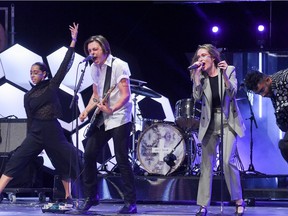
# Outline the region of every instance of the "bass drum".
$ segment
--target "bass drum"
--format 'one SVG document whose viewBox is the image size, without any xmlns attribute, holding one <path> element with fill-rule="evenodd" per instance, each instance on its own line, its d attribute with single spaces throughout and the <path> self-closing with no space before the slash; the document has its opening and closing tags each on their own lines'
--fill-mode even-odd
<svg viewBox="0 0 288 216">
<path fill-rule="evenodd" d="M 184 137 L 180 131 L 175 125 L 163 123 L 156 123 L 145 129 L 139 138 L 137 148 L 137 155 L 140 163 L 143 167 L 149 174 L 168 175 L 174 172 L 183 162 L 186 154 L 185 141 Z M 173 158 L 168 156 L 172 154 Z"/>
</svg>

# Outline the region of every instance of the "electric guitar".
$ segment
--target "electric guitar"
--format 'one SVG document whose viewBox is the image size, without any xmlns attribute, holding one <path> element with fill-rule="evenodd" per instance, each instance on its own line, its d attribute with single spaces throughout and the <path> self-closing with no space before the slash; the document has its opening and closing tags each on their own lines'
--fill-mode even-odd
<svg viewBox="0 0 288 216">
<path fill-rule="evenodd" d="M 86 131 L 84 135 L 86 138 L 91 136 L 94 131 L 95 127 L 102 121 L 104 121 L 103 118 L 98 117 L 103 113 L 100 113 L 99 107 L 97 106 L 91 118 L 89 125 L 86 129 Z M 107 101 L 112 91 L 116 88 L 117 84 L 117 83 L 111 87 L 106 93 L 104 97 L 101 102 L 102 103 L 108 102 Z"/>
</svg>

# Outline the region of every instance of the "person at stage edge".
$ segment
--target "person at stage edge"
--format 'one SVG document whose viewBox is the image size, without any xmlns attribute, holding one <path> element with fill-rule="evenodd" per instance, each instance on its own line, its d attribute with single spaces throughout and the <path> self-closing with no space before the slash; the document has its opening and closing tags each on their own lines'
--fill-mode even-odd
<svg viewBox="0 0 288 216">
<path fill-rule="evenodd" d="M 60 66 L 57 72 L 53 78 L 48 78 L 49 72 L 47 66 L 41 62 L 37 62 L 32 65 L 30 71 L 31 84 L 32 88 L 24 96 L 24 106 L 27 117 L 27 135 L 19 147 L 15 151 L 7 163 L 4 171 L 0 179 L 0 192 L 2 192 L 9 182 L 15 177 L 19 177 L 26 166 L 44 150 L 45 150 L 52 164 L 55 168 L 56 174 L 60 176 L 65 190 L 65 203 L 73 204 L 71 193 L 71 178 L 76 178 L 76 165 L 72 163 L 76 157 L 76 150 L 72 143 L 69 143 L 60 124 L 57 119 L 62 116 L 59 94 L 58 94 L 60 84 L 71 67 L 74 60 L 74 48 L 76 43 L 78 32 L 78 24 L 72 23 L 74 24 L 69 26 L 72 39 L 70 45 Z"/>
<path fill-rule="evenodd" d="M 284 69 L 286 70 L 281 70 L 271 75 L 266 74 L 256 70 L 252 70 L 248 73 L 246 75 L 244 79 L 244 83 L 246 88 L 248 92 L 253 92 L 264 97 L 270 98 L 275 111 L 274 112 L 276 119 L 276 123 L 279 128 L 285 133 L 283 139 L 279 140 L 278 146 L 282 155 L 284 159 L 288 162 L 288 132 L 287 134 L 288 128 L 288 84 L 287 86 L 288 80 L 288 69 Z"/>
<path fill-rule="evenodd" d="M 89 102 L 79 117 L 82 122 L 87 117 L 88 113 L 96 108 L 101 111 L 94 122 L 96 126 L 87 140 L 84 155 L 84 169 L 83 173 L 84 193 L 86 198 L 83 204 L 79 206 L 79 211 L 87 211 L 91 206 L 99 204 L 99 198 L 97 188 L 97 169 L 96 164 L 97 158 L 104 146 L 108 142 L 110 138 L 113 138 L 116 161 L 122 178 L 123 184 L 124 206 L 120 209 L 118 213 L 123 214 L 132 214 L 137 213 L 136 200 L 136 194 L 133 170 L 129 160 L 128 154 L 129 138 L 132 127 L 132 106 L 130 84 L 129 78 L 131 74 L 128 64 L 120 59 L 112 56 L 109 42 L 101 35 L 95 35 L 87 39 L 84 44 L 84 50 L 85 54 L 93 57 L 93 62 L 91 65 L 91 74 L 93 82 L 93 92 Z M 105 97 L 104 93 L 106 96 L 105 83 L 109 83 L 109 89 L 114 86 L 116 88 L 110 93 L 109 97 Z M 111 77 L 105 76 L 110 73 Z"/>
<path fill-rule="evenodd" d="M 223 171 L 228 190 L 232 201 L 235 201 L 236 206 L 236 210 L 235 214 L 239 216 L 244 214 L 245 204 L 242 197 L 242 190 L 240 178 L 240 173 L 235 162 L 237 149 L 236 140 L 237 136 L 244 137 L 245 126 L 236 101 L 237 83 L 235 68 L 234 66 L 227 65 L 226 61 L 221 61 L 219 52 L 216 47 L 210 44 L 199 45 L 192 59 L 192 65 L 195 66 L 190 72 L 193 83 L 193 96 L 195 101 L 201 101 L 202 105 L 198 138 L 202 143 L 202 152 L 201 171 L 198 190 L 197 203 L 200 207 L 196 215 L 201 216 L 207 215 L 207 208 L 210 204 L 212 187 L 213 169 L 216 160 L 217 148 L 221 140 L 221 113 L 223 110 Z"/>
</svg>

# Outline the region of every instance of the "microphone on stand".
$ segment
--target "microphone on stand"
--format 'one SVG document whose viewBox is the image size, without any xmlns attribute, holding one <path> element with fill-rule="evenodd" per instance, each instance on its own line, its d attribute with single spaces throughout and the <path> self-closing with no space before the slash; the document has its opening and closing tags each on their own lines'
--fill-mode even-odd
<svg viewBox="0 0 288 216">
<path fill-rule="evenodd" d="M 93 55 L 90 55 L 88 56 L 80 62 L 80 64 L 86 62 L 87 62 L 93 59 Z"/>
</svg>

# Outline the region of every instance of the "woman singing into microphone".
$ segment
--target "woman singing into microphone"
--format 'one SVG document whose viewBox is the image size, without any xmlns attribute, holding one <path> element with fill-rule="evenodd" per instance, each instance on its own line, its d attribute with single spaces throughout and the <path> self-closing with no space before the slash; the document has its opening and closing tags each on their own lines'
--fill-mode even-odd
<svg viewBox="0 0 288 216">
<path fill-rule="evenodd" d="M 197 204 L 200 208 L 196 215 L 199 216 L 207 216 L 207 208 L 210 204 L 211 198 L 213 171 L 215 164 L 217 152 L 217 147 L 221 141 L 221 116 L 223 116 L 223 173 L 225 174 L 225 179 L 231 198 L 236 204 L 236 215 L 243 215 L 245 206 L 242 196 L 242 191 L 239 171 L 235 163 L 235 157 L 237 148 L 236 143 L 236 139 L 237 135 L 241 137 L 244 136 L 245 125 L 244 124 L 236 102 L 237 82 L 235 68 L 234 66 L 229 66 L 225 61 L 221 61 L 219 52 L 216 47 L 210 44 L 205 44 L 198 47 L 192 60 L 191 71 L 191 78 L 193 82 L 193 96 L 195 100 L 201 101 L 202 105 L 198 139 L 202 142 L 202 151 L 201 172 L 198 189 Z M 221 113 L 223 110 L 223 115 Z"/>
</svg>

